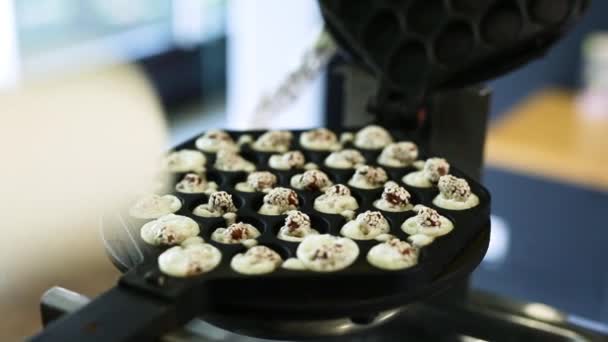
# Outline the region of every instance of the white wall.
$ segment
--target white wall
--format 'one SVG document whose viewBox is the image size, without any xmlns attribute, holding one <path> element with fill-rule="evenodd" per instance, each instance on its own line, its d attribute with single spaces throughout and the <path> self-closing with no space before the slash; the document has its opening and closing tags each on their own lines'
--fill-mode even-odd
<svg viewBox="0 0 608 342">
<path fill-rule="evenodd" d="M 257 0 L 253 1 L 233 0 L 229 4 L 229 11 L 227 21 L 229 38 L 228 55 L 228 99 L 227 107 L 228 115 L 227 126 L 234 129 L 243 129 L 255 127 L 264 128 L 297 128 L 317 126 L 321 123 L 321 103 L 322 85 L 320 79 L 315 82 L 295 104 L 286 111 L 272 118 L 271 122 L 250 123 L 254 108 L 262 94 L 270 92 L 293 66 L 298 63 L 301 54 L 308 44 L 314 39 L 314 35 L 322 25 L 322 20 L 315 0 Z"/>
</svg>

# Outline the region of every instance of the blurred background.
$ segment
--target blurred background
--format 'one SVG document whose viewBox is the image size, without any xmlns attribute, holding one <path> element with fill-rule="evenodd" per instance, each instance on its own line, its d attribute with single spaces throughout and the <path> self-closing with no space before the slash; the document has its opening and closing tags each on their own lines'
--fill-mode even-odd
<svg viewBox="0 0 608 342">
<path fill-rule="evenodd" d="M 25 115 L 42 96 L 53 100 L 63 114 L 89 107 L 103 117 L 107 103 L 134 112 L 159 112 L 168 134 L 165 146 L 173 145 L 209 128 L 222 127 L 243 129 L 251 126 L 257 100 L 276 85 L 294 65 L 322 27 L 322 20 L 314 0 L 129 0 L 0 0 L 0 108 L 3 126 L 9 124 L 12 115 Z M 494 208 L 492 245 L 487 257 L 473 277 L 473 286 L 515 298 L 546 303 L 572 314 L 586 324 L 608 323 L 608 250 L 608 225 L 604 217 L 608 204 L 608 38 L 607 2 L 594 0 L 583 21 L 544 58 L 490 83 L 494 95 L 486 152 L 484 182 L 493 193 Z M 26 268 L 18 278 L 13 268 L 0 269 L 1 334 L 10 340 L 30 335 L 39 329 L 38 298 L 49 286 L 58 285 L 92 296 L 111 286 L 119 276 L 106 257 L 99 237 L 92 233 L 68 250 L 55 249 L 44 255 L 44 261 L 25 259 L 19 264 Z M 321 73 L 289 109 L 277 114 L 269 127 L 302 128 L 327 124 L 325 97 L 328 73 Z M 42 123 L 52 122 L 58 113 L 36 112 Z M 103 100 L 90 94 L 103 94 Z M 4 251 L 9 259 L 16 255 Z"/>
</svg>

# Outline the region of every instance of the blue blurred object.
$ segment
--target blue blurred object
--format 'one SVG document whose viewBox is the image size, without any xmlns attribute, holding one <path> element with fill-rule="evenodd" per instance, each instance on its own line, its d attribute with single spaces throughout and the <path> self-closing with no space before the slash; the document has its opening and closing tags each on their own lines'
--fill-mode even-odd
<svg viewBox="0 0 608 342">
<path fill-rule="evenodd" d="M 565 311 L 597 321 L 608 322 L 608 269 L 605 263 L 608 258 L 606 247 L 608 243 L 608 233 L 606 220 L 600 208 L 608 208 L 608 193 L 596 191 L 508 172 L 488 167 L 484 174 L 484 183 L 492 193 L 493 213 L 501 217 L 508 232 L 508 244 L 504 259 L 497 262 L 483 263 L 474 273 L 473 286 L 514 298 L 545 303 Z"/>
<path fill-rule="evenodd" d="M 549 51 L 547 56 L 533 62 L 490 83 L 494 91 L 493 96 L 492 118 L 496 118 L 536 90 L 547 87 L 555 87 L 576 88 L 580 86 L 582 71 L 582 61 L 581 44 L 587 34 L 592 32 L 608 29 L 608 21 L 606 17 L 608 10 L 608 1 L 592 1 L 590 7 L 586 12 L 585 16 L 568 35 Z"/>
</svg>

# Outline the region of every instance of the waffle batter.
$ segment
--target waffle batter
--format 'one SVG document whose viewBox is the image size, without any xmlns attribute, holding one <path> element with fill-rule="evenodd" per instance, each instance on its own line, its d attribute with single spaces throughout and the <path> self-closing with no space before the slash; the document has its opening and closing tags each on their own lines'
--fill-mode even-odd
<svg viewBox="0 0 608 342">
<path fill-rule="evenodd" d="M 215 247 L 206 243 L 199 237 L 192 237 L 183 242 L 181 246 L 176 246 L 169 249 L 162 253 L 158 258 L 158 262 L 161 272 L 174 277 L 187 277 L 199 275 L 211 271 L 219 265 L 222 257 L 221 252 Z"/>
<path fill-rule="evenodd" d="M 344 150 L 333 152 L 325 159 L 325 165 L 332 168 L 341 169 L 352 169 L 357 167 L 357 166 L 365 164 L 366 161 L 364 157 L 358 150 L 352 149 L 344 149 Z"/>
<path fill-rule="evenodd" d="M 401 227 L 404 232 L 411 236 L 408 239 L 416 245 L 423 246 L 432 243 L 436 237 L 445 235 L 451 232 L 454 227 L 451 221 L 445 217 L 440 215 L 436 210 L 422 205 L 417 205 L 414 209 L 417 213 L 417 215 L 406 220 Z"/>
<path fill-rule="evenodd" d="M 293 136 L 291 132 L 287 131 L 268 131 L 260 136 L 253 144 L 253 149 L 257 151 L 264 152 L 285 152 L 289 150 Z"/>
<path fill-rule="evenodd" d="M 328 129 L 324 128 L 319 128 L 305 132 L 300 135 L 300 145 L 305 148 L 310 150 L 325 151 L 335 151 L 341 148 L 341 145 L 338 141 L 336 134 Z"/>
<path fill-rule="evenodd" d="M 418 148 L 413 142 L 402 142 L 392 143 L 385 147 L 382 152 L 378 158 L 378 163 L 384 166 L 397 168 L 402 167 L 406 167 L 412 165 L 418 157 Z"/>
<path fill-rule="evenodd" d="M 381 210 L 392 212 L 401 212 L 411 210 L 413 206 L 410 201 L 411 197 L 410 193 L 404 188 L 400 186 L 396 183 L 391 181 L 386 183 L 382 194 L 380 199 L 374 201 L 373 205 L 377 208 Z"/>
<path fill-rule="evenodd" d="M 229 150 L 234 151 L 238 150 L 238 146 L 232 138 L 226 131 L 220 130 L 210 130 L 196 140 L 195 143 L 196 147 L 201 150 L 206 152 L 213 153 L 217 152 L 220 150 Z"/>
<path fill-rule="evenodd" d="M 397 270 L 409 268 L 417 264 L 419 251 L 408 243 L 395 238 L 392 239 L 374 246 L 368 251 L 367 259 L 370 264 L 378 268 L 388 270 Z"/>
<path fill-rule="evenodd" d="M 224 191 L 219 191 L 211 194 L 207 204 L 203 204 L 198 206 L 194 209 L 193 214 L 198 216 L 205 217 L 220 217 L 228 213 L 235 213 L 237 209 L 230 194 Z"/>
<path fill-rule="evenodd" d="M 184 176 L 182 180 L 176 184 L 175 188 L 178 192 L 182 193 L 191 194 L 199 194 L 201 193 L 210 194 L 216 191 L 218 187 L 217 183 L 207 181 L 206 175 L 204 173 L 198 174 L 193 173 L 189 173 Z"/>
<path fill-rule="evenodd" d="M 233 172 L 240 171 L 252 172 L 256 170 L 255 164 L 247 160 L 234 151 L 224 150 L 219 150 L 216 156 L 216 160 L 214 166 L 217 170 Z"/>
<path fill-rule="evenodd" d="M 165 159 L 165 165 L 166 169 L 170 172 L 180 173 L 185 172 L 194 172 L 199 173 L 205 171 L 205 167 L 206 159 L 205 155 L 200 151 L 184 149 L 184 150 L 177 151 L 169 153 Z"/>
<path fill-rule="evenodd" d="M 239 222 L 231 225 L 226 228 L 219 228 L 214 231 L 211 236 L 211 239 L 218 242 L 226 244 L 235 244 L 242 243 L 245 241 L 254 239 L 258 238 L 261 234 L 257 228 L 250 224 Z"/>
<path fill-rule="evenodd" d="M 355 146 L 360 148 L 373 150 L 382 148 L 393 142 L 393 140 L 389 132 L 385 129 L 379 126 L 375 125 L 370 125 L 365 127 L 356 133 L 354 143 Z"/>
<path fill-rule="evenodd" d="M 282 263 L 282 258 L 277 252 L 265 246 L 255 246 L 242 253 L 236 254 L 231 261 L 231 266 L 233 270 L 239 273 L 250 275 L 257 275 L 270 273 L 276 270 Z"/>
<path fill-rule="evenodd" d="M 464 179 L 455 177 L 451 175 L 446 175 L 439 178 L 438 187 L 440 192 L 433 201 L 433 204 L 441 208 L 452 210 L 465 210 L 477 206 L 479 203 L 479 197 L 472 193 L 468 182 Z"/>
<path fill-rule="evenodd" d="M 346 211 L 354 211 L 359 207 L 356 199 L 352 196 L 349 188 L 341 184 L 336 184 L 326 189 L 325 194 L 322 195 L 316 198 L 314 204 L 314 209 L 322 213 L 335 214 L 341 214 Z"/>
<path fill-rule="evenodd" d="M 309 235 L 301 242 L 297 249 L 296 255 L 306 269 L 319 272 L 332 272 L 341 270 L 349 266 L 355 261 L 359 254 L 359 249 L 356 243 L 350 239 L 323 234 L 324 235 Z"/>
<path fill-rule="evenodd" d="M 388 177 L 384 169 L 367 165 L 364 165 L 357 167 L 353 175 L 347 184 L 356 188 L 365 189 L 374 189 L 382 187 L 388 179 Z"/>
<path fill-rule="evenodd" d="M 258 171 L 249 174 L 246 181 L 237 183 L 235 187 L 237 191 L 248 192 L 268 192 L 274 188 L 277 183 L 277 176 L 267 171 Z"/>
<path fill-rule="evenodd" d="M 162 196 L 154 194 L 141 197 L 129 210 L 129 215 L 136 218 L 143 219 L 153 219 L 158 218 L 164 215 L 174 213 L 181 209 L 182 203 L 178 198 L 172 195 L 164 195 Z"/>
<path fill-rule="evenodd" d="M 317 170 L 309 170 L 301 174 L 298 174 L 293 176 L 290 181 L 290 185 L 294 188 L 299 190 L 318 191 L 323 191 L 327 188 L 333 184 L 327 175 L 327 174 L 321 171 Z"/>
<path fill-rule="evenodd" d="M 299 242 L 303 240 L 306 236 L 311 235 L 317 234 L 319 232 L 311 227 L 311 221 L 309 216 L 301 211 L 294 210 L 288 212 L 285 221 L 285 223 L 279 230 L 277 237 L 282 240 L 294 242 Z"/>
<path fill-rule="evenodd" d="M 195 221 L 188 217 L 179 215 L 169 214 L 143 225 L 140 231 L 141 238 L 148 244 L 157 246 L 160 245 L 174 245 L 179 244 L 191 237 L 197 236 L 200 232 L 199 226 Z"/>
<path fill-rule="evenodd" d="M 424 164 L 422 170 L 413 172 L 408 174 L 403 178 L 403 182 L 408 185 L 423 188 L 427 188 L 432 186 L 438 182 L 440 177 L 449 173 L 450 167 L 449 163 L 445 159 L 441 158 L 428 158 Z"/>
<path fill-rule="evenodd" d="M 290 151 L 282 154 L 272 155 L 269 159 L 269 166 L 274 169 L 281 170 L 300 169 L 304 168 L 306 162 L 305 157 L 300 151 Z"/>
<path fill-rule="evenodd" d="M 282 187 L 278 187 L 273 189 L 267 194 L 263 197 L 263 203 L 260 209 L 259 208 L 259 213 L 265 215 L 281 215 L 286 213 L 291 210 L 296 210 L 299 204 L 298 197 L 294 190 Z"/>
</svg>

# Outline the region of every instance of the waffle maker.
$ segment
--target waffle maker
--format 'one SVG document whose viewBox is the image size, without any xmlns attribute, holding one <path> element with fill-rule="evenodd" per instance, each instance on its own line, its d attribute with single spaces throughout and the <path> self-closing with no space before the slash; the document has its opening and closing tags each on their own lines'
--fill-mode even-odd
<svg viewBox="0 0 608 342">
<path fill-rule="evenodd" d="M 143 245 L 132 232 L 137 224 L 118 214 L 111 218 L 123 234 L 105 237 L 111 260 L 125 273 L 116 286 L 77 311 L 50 323 L 34 340 L 138 341 L 156 338 L 200 315 L 219 326 L 248 334 L 274 338 L 303 338 L 267 324 L 248 329 L 242 322 L 319 322 L 338 321 L 347 316 L 354 323 L 374 323 L 384 320 L 400 308 L 435 295 L 451 287 L 471 273 L 481 261 L 488 245 L 490 200 L 486 190 L 457 169 L 452 173 L 466 178 L 482 202 L 477 208 L 466 213 L 442 212 L 457 224 L 457 233 L 438 241 L 422 251 L 419 265 L 406 271 L 388 272 L 374 269 L 365 263 L 364 256 L 370 245 L 358 243 L 362 253 L 354 265 L 344 271 L 327 274 L 307 272 L 279 271 L 262 277 L 244 277 L 231 272 L 227 264 L 231 256 L 240 251 L 238 247 L 220 246 L 224 259 L 218 269 L 199 277 L 188 279 L 167 278 L 158 271 L 155 258 L 159 251 Z M 383 126 L 400 128 L 391 132 L 397 138 L 417 141 L 427 156 L 431 155 L 420 127 L 420 111 L 435 92 L 450 88 L 462 88 L 500 75 L 541 55 L 581 16 L 588 2 L 582 0 L 538 1 L 455 1 L 400 1 L 388 0 L 369 2 L 325 0 L 320 3 L 327 27 L 348 57 L 350 62 L 361 66 L 378 80 L 378 90 L 368 103 L 367 109 Z M 293 255 L 295 246 L 279 242 L 273 237 L 280 218 L 259 217 L 254 211 L 261 201 L 260 196 L 238 196 L 239 218 L 263 228 L 261 244 L 270 246 L 285 256 Z M 312 218 L 327 232 L 336 234 L 341 224 L 337 218 L 317 215 Z M 242 174 L 215 173 L 223 188 L 233 193 L 231 187 Z M 415 202 L 429 204 L 436 190 L 424 191 L 409 189 L 414 194 Z M 268 155 L 244 150 L 243 154 L 264 170 Z M 356 195 L 366 209 L 380 193 L 358 191 Z M 209 233 L 222 223 L 212 220 L 204 222 L 199 219 L 204 237 L 209 241 Z M 205 199 L 180 196 L 185 204 L 182 214 L 190 214 L 193 205 Z M 347 175 L 325 169 L 335 182 L 345 182 Z M 304 206 L 310 208 L 311 194 L 299 192 Z M 390 170 L 391 179 L 397 180 L 409 170 Z M 392 226 L 406 218 L 387 215 Z M 322 331 L 311 328 L 306 337 L 323 335 Z M 318 162 L 323 156 L 307 152 L 308 159 Z M 369 160 L 374 160 L 378 152 L 364 151 Z M 284 186 L 291 174 L 287 173 L 279 177 Z M 175 148 L 191 147 L 194 141 L 189 141 Z M 244 133 L 230 132 L 235 136 Z"/>
</svg>

